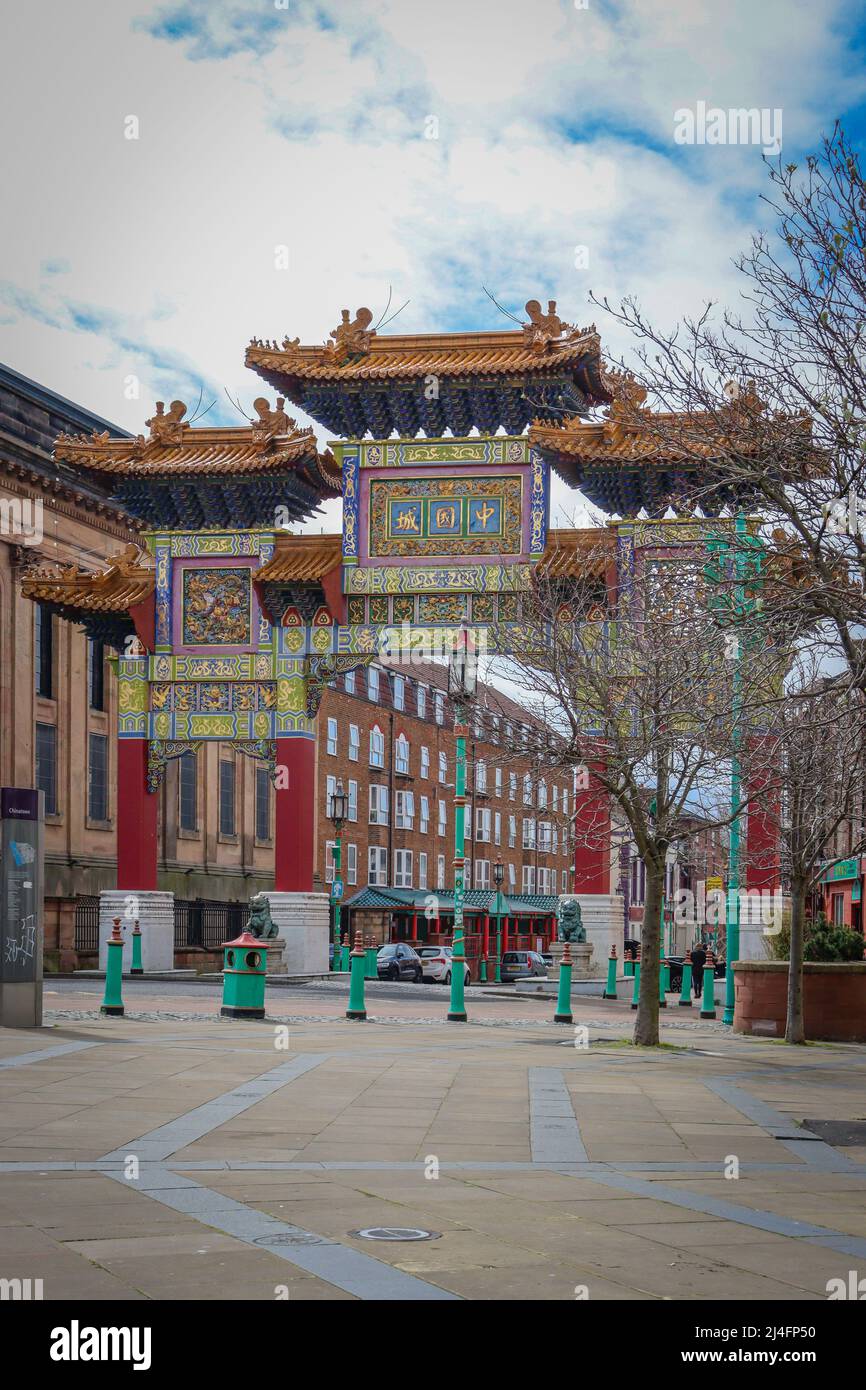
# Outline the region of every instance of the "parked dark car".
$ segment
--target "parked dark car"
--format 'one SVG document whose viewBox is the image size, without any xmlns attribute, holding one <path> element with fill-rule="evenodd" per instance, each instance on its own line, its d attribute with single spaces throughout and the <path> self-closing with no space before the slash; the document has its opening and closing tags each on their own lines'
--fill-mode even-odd
<svg viewBox="0 0 866 1390">
<path fill-rule="evenodd" d="M 381 947 L 377 954 L 377 968 L 378 978 L 384 980 L 410 980 L 421 983 L 423 977 L 423 966 L 420 958 L 414 949 L 404 943 L 390 943 Z"/>
<path fill-rule="evenodd" d="M 518 978 L 541 977 L 547 977 L 547 967 L 541 955 L 534 951 L 508 951 L 503 954 L 501 966 L 501 981 L 506 982 L 512 982 Z"/>
</svg>

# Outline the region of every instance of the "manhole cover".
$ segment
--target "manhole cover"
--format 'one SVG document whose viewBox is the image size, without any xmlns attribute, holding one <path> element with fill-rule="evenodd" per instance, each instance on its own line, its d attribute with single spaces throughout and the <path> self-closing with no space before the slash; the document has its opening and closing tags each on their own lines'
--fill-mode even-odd
<svg viewBox="0 0 866 1390">
<path fill-rule="evenodd" d="M 420 1228 L 373 1227 L 350 1232 L 349 1234 L 357 1238 L 382 1241 L 395 1241 L 406 1242 L 430 1240 L 440 1238 L 440 1233 L 424 1230 Z"/>
<path fill-rule="evenodd" d="M 866 1145 L 866 1120 L 851 1120 L 843 1121 L 812 1119 L 803 1120 L 804 1126 L 832 1146 L 842 1147 Z"/>
<path fill-rule="evenodd" d="M 326 1239 L 313 1233 L 299 1231 L 282 1233 L 275 1235 L 257 1238 L 253 1243 L 262 1246 L 299 1246 L 329 1243 Z"/>
</svg>

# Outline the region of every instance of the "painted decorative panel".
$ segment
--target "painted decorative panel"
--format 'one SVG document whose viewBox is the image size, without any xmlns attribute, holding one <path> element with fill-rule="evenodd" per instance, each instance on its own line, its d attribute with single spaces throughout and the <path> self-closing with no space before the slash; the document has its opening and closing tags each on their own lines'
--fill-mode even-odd
<svg viewBox="0 0 866 1390">
<path fill-rule="evenodd" d="M 511 464 L 528 462 L 528 443 L 525 437 L 489 437 L 451 438 L 418 440 L 362 442 L 360 447 L 362 468 L 399 467 L 406 465 L 449 463 Z"/>
<path fill-rule="evenodd" d="M 528 564 L 470 564 L 452 567 L 429 566 L 419 567 L 405 566 L 401 567 L 380 565 L 356 567 L 346 572 L 345 589 L 351 594 L 404 594 L 440 592 L 444 590 L 497 593 L 502 591 L 527 590 L 531 587 L 532 566 Z"/>
<path fill-rule="evenodd" d="M 425 477 L 373 479 L 370 485 L 369 518 L 369 557 L 413 557 L 450 555 L 521 554 L 523 538 L 522 518 L 523 480 L 520 475 L 499 477 Z"/>
<path fill-rule="evenodd" d="M 246 646 L 252 642 L 252 594 L 249 568 L 185 568 L 182 574 L 182 645 L 187 646 Z"/>
</svg>

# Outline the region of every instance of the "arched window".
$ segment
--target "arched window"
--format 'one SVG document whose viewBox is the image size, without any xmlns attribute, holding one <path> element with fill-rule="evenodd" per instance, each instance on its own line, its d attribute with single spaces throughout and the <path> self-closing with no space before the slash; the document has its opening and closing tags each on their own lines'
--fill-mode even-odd
<svg viewBox="0 0 866 1390">
<path fill-rule="evenodd" d="M 369 764 L 371 767 L 384 768 L 384 750 L 385 746 L 384 735 L 377 724 L 370 731 L 369 745 Z"/>
<path fill-rule="evenodd" d="M 398 736 L 395 742 L 395 771 L 399 774 L 409 775 L 409 763 L 410 749 L 408 740 L 402 732 Z"/>
</svg>

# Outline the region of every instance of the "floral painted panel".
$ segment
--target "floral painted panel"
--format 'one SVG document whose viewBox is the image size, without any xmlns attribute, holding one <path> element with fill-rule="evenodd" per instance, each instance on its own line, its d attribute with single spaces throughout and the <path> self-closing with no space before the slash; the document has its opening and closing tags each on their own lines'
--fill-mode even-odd
<svg viewBox="0 0 866 1390">
<path fill-rule="evenodd" d="M 250 568 L 215 567 L 211 568 L 186 568 L 183 573 L 183 646 L 242 646 L 252 643 Z"/>
</svg>

